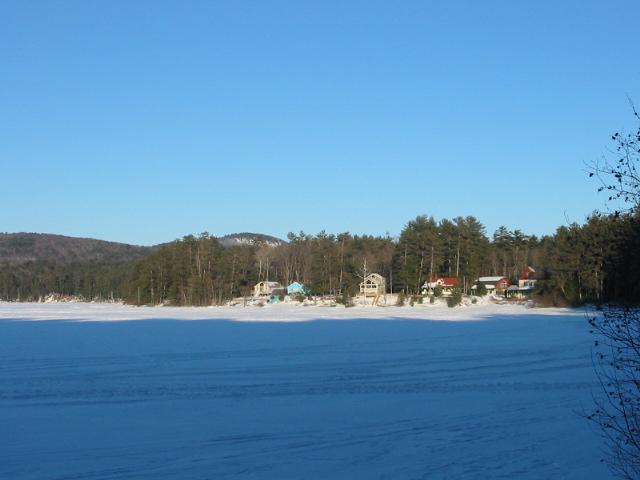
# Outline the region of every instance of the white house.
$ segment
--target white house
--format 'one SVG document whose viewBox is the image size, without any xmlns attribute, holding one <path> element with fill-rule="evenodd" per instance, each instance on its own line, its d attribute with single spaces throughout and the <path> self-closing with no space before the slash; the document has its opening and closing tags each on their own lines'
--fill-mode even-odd
<svg viewBox="0 0 640 480">
<path fill-rule="evenodd" d="M 270 296 L 274 294 L 274 291 L 283 289 L 282 285 L 278 282 L 263 281 L 256 284 L 253 289 L 253 295 L 257 297 L 260 296 Z"/>
<path fill-rule="evenodd" d="M 513 285 L 508 288 L 506 293 L 508 297 L 525 298 L 531 298 L 537 280 L 535 271 L 532 267 L 527 267 L 523 274 L 519 277 L 518 286 Z"/>
<path fill-rule="evenodd" d="M 433 293 L 436 288 L 440 289 L 442 293 L 442 296 L 450 296 L 453 294 L 453 290 L 456 286 L 458 282 L 458 277 L 435 277 L 423 283 L 422 290 L 422 294 L 427 295 Z"/>
</svg>

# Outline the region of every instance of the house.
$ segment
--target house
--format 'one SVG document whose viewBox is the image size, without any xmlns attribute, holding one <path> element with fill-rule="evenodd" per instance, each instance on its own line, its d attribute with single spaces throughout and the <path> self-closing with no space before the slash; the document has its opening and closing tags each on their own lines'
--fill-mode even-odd
<svg viewBox="0 0 640 480">
<path fill-rule="evenodd" d="M 299 282 L 295 282 L 293 283 L 287 287 L 287 294 L 290 295 L 306 295 L 306 292 L 302 284 L 298 283 Z"/>
<path fill-rule="evenodd" d="M 518 286 L 522 288 L 531 288 L 531 289 L 535 288 L 535 284 L 537 280 L 535 271 L 532 267 L 528 267 L 525 271 L 520 277 L 518 282 Z"/>
<path fill-rule="evenodd" d="M 422 290 L 422 294 L 427 295 L 433 293 L 436 288 L 440 289 L 442 296 L 450 296 L 453 294 L 453 290 L 458 282 L 458 277 L 435 277 L 423 283 Z"/>
<path fill-rule="evenodd" d="M 360 293 L 366 296 L 370 295 L 372 296 L 380 294 L 384 294 L 386 291 L 386 280 L 380 275 L 376 273 L 371 273 L 373 274 L 368 275 L 360 285 Z"/>
<path fill-rule="evenodd" d="M 260 296 L 266 296 L 277 295 L 283 293 L 284 289 L 280 283 L 278 282 L 263 281 L 256 284 L 253 289 L 253 295 L 257 297 Z"/>
<path fill-rule="evenodd" d="M 511 281 L 507 277 L 499 276 L 494 276 L 490 277 L 481 277 L 475 281 L 471 289 L 471 295 L 477 295 L 478 287 L 479 284 L 485 285 L 484 286 L 488 295 L 502 294 L 511 286 Z"/>
<path fill-rule="evenodd" d="M 506 296 L 512 298 L 512 297 L 524 299 L 525 298 L 530 298 L 534 289 L 537 280 L 535 271 L 532 267 L 528 267 L 524 272 L 519 278 L 517 286 L 513 285 L 508 288 L 506 292 Z"/>
</svg>

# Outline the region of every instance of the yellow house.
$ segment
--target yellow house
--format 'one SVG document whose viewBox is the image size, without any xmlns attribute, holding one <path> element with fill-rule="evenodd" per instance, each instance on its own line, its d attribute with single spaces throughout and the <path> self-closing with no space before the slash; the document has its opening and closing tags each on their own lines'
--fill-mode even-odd
<svg viewBox="0 0 640 480">
<path fill-rule="evenodd" d="M 368 275 L 360 285 L 360 293 L 366 296 L 374 296 L 380 294 L 384 294 L 386 291 L 386 280 L 380 275 L 376 273 L 371 273 L 373 274 Z"/>
</svg>

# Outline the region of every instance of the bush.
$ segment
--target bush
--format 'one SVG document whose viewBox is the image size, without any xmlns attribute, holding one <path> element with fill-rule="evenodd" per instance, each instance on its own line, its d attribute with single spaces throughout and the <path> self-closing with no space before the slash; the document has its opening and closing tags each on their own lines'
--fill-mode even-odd
<svg viewBox="0 0 640 480">
<path fill-rule="evenodd" d="M 401 307 L 405 305 L 406 296 L 404 292 L 401 291 L 398 295 L 396 305 L 397 306 Z"/>
<path fill-rule="evenodd" d="M 541 295 L 536 292 L 533 297 L 535 303 L 538 307 L 561 308 L 566 308 L 570 307 L 570 303 L 560 294 Z"/>
<path fill-rule="evenodd" d="M 337 303 L 342 304 L 346 307 L 352 307 L 353 303 L 352 298 L 347 290 L 346 290 L 336 299 Z"/>
<path fill-rule="evenodd" d="M 455 287 L 453 290 L 451 297 L 447 297 L 447 306 L 450 308 L 456 307 L 462 303 L 462 291 L 459 287 Z"/>
<path fill-rule="evenodd" d="M 625 479 L 640 479 L 640 308 L 606 307 L 590 316 L 589 322 L 592 327 L 591 333 L 598 335 L 592 355 L 594 364 L 601 388 L 600 395 L 594 394 L 595 411 L 587 417 L 600 431 L 608 451 L 607 462 L 614 474 Z"/>
</svg>

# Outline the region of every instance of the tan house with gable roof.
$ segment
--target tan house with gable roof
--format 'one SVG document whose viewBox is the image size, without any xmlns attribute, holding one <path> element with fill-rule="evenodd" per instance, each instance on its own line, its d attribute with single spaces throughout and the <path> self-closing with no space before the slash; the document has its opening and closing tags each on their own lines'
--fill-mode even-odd
<svg viewBox="0 0 640 480">
<path fill-rule="evenodd" d="M 380 294 L 384 294 L 386 291 L 386 280 L 380 275 L 376 273 L 371 273 L 373 274 L 368 275 L 362 283 L 360 283 L 360 293 L 366 296 L 374 296 Z"/>
</svg>

